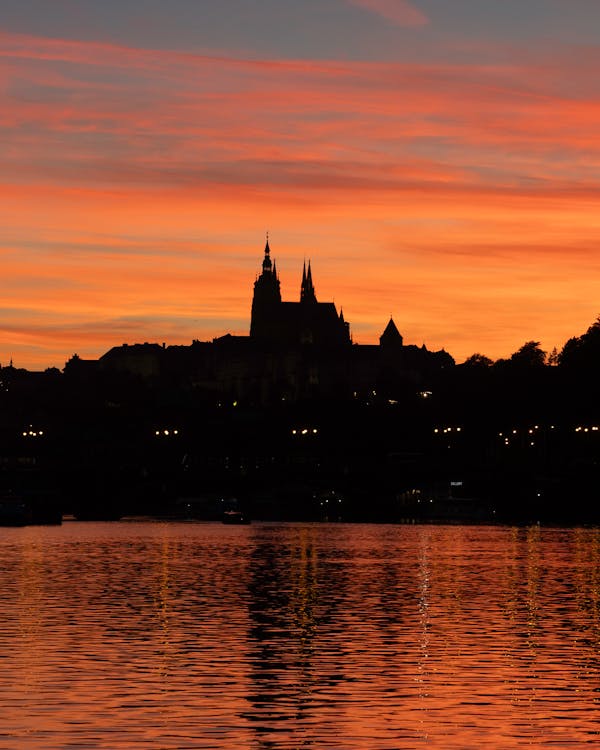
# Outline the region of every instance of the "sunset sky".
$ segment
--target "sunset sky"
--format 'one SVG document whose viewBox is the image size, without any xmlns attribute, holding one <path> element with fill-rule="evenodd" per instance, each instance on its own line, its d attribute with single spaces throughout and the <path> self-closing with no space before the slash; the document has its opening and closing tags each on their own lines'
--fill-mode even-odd
<svg viewBox="0 0 600 750">
<path fill-rule="evenodd" d="M 266 230 L 280 275 L 284 300 L 298 300 L 303 259 L 311 258 L 317 298 L 341 306 L 357 343 L 376 343 L 391 313 L 406 342 L 446 349 L 459 361 L 476 351 L 495 358 L 509 355 L 532 338 L 548 350 L 583 332 L 600 313 L 600 2 L 596 0 L 117 0 L 2 0 L 0 16 L 0 243 L 2 274 L 0 308 L 0 363 L 35 369 L 60 366 L 74 353 L 95 358 L 116 344 L 154 341 L 171 344 L 248 331 L 253 281 L 261 263 Z"/>
</svg>

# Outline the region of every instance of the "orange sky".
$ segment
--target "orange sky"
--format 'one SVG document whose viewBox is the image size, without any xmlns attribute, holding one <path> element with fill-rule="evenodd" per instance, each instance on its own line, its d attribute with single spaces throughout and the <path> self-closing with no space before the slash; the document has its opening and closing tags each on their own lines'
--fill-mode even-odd
<svg viewBox="0 0 600 750">
<path fill-rule="evenodd" d="M 248 331 L 252 284 L 260 265 L 266 229 L 281 278 L 284 299 L 297 299 L 303 258 L 311 258 L 318 299 L 342 306 L 357 343 L 376 342 L 391 313 L 406 341 L 448 351 L 459 361 L 477 350 L 493 358 L 509 355 L 529 339 L 539 340 L 547 350 L 584 331 L 598 315 L 600 215 L 600 92 L 597 86 L 600 48 L 568 42 L 445 38 L 445 54 L 431 52 L 436 31 L 435 4 L 351 1 L 344 12 L 369 15 L 399 35 L 422 35 L 431 53 L 351 55 L 288 57 L 240 48 L 165 48 L 139 40 L 78 38 L 0 28 L 0 213 L 3 290 L 0 320 L 0 363 L 32 368 L 60 366 L 74 353 L 95 358 L 114 345 L 146 341 L 177 343 Z"/>
</svg>

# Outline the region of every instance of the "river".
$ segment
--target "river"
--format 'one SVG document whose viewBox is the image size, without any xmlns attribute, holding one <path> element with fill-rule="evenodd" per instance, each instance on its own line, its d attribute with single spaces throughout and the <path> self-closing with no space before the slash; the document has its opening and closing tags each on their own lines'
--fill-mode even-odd
<svg viewBox="0 0 600 750">
<path fill-rule="evenodd" d="M 255 524 L 240 527 L 211 523 L 132 520 L 112 523 L 65 522 L 61 527 L 0 528 L 0 746 L 1 750 L 188 749 L 334 750 L 491 749 L 600 746 L 600 531 L 595 529 L 319 524 Z"/>
</svg>

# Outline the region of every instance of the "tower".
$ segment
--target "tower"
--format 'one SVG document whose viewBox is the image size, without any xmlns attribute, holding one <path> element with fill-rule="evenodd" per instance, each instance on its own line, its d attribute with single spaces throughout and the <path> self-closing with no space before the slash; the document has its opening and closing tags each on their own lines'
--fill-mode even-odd
<svg viewBox="0 0 600 750">
<path fill-rule="evenodd" d="M 271 261 L 269 241 L 267 237 L 262 265 L 262 272 L 257 278 L 254 284 L 254 290 L 251 315 L 250 337 L 272 339 L 277 331 L 278 311 L 281 304 L 280 282 L 277 276 L 275 261 Z"/>
<path fill-rule="evenodd" d="M 304 262 L 301 286 L 300 301 L 303 303 L 316 303 L 317 301 L 312 279 L 311 264 L 309 259 L 308 270 L 306 268 L 306 264 Z"/>
<path fill-rule="evenodd" d="M 388 352 L 401 350 L 403 345 L 403 339 L 394 322 L 392 316 L 390 319 L 385 329 L 380 337 L 380 345 L 382 349 L 388 351 Z"/>
<path fill-rule="evenodd" d="M 251 314 L 250 337 L 265 342 L 280 349 L 313 346 L 322 350 L 349 345 L 351 341 L 349 327 L 341 313 L 339 317 L 333 302 L 317 302 L 312 276 L 311 262 L 304 263 L 300 293 L 300 300 L 296 302 L 282 302 L 279 282 L 275 264 L 271 258 L 268 234 L 261 273 L 255 280 Z"/>
</svg>

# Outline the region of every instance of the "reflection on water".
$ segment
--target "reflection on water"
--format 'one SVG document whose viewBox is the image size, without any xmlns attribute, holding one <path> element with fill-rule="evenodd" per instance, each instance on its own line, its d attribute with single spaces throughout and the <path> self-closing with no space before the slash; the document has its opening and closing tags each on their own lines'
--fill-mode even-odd
<svg viewBox="0 0 600 750">
<path fill-rule="evenodd" d="M 193 523 L 125 522 L 0 529 L 1 620 L 0 633 L 0 749 L 128 748 L 228 748 L 374 750 L 409 748 L 501 748 L 599 745 L 600 655 L 600 531 L 585 529 L 254 524 L 248 527 Z"/>
</svg>

